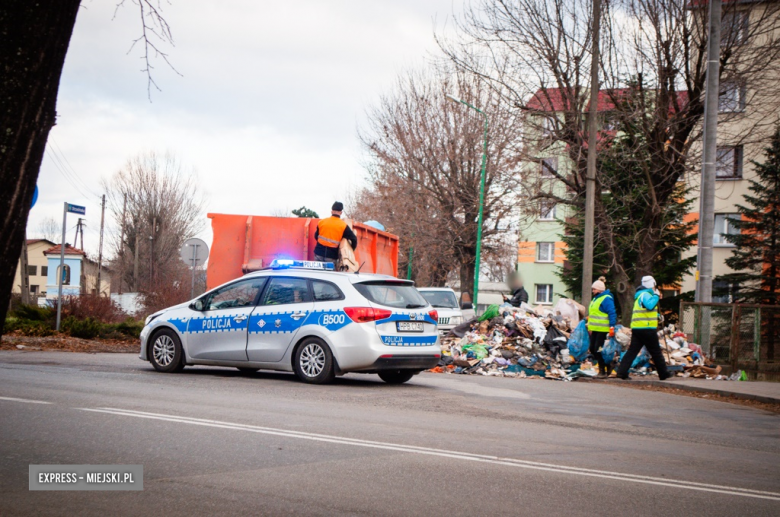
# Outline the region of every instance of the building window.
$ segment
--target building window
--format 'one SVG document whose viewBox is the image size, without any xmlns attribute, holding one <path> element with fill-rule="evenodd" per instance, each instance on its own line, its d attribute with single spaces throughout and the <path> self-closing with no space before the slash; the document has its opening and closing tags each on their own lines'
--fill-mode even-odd
<svg viewBox="0 0 780 517">
<path fill-rule="evenodd" d="M 33 265 L 28 265 L 28 276 L 36 276 L 37 274 L 37 266 Z"/>
<path fill-rule="evenodd" d="M 732 283 L 721 280 L 714 280 L 712 286 L 712 301 L 715 303 L 734 303 L 737 298 L 739 287 L 738 283 Z"/>
<path fill-rule="evenodd" d="M 742 174 L 743 150 L 742 146 L 725 146 L 717 148 L 716 175 L 716 179 L 742 179 Z"/>
<path fill-rule="evenodd" d="M 719 111 L 723 113 L 730 112 L 739 112 L 744 111 L 745 107 L 746 88 L 745 83 L 737 80 L 726 80 L 721 83 L 718 103 Z"/>
<path fill-rule="evenodd" d="M 553 284 L 535 284 L 535 304 L 551 304 L 553 295 Z"/>
<path fill-rule="evenodd" d="M 549 201 L 542 201 L 540 205 L 540 209 L 539 220 L 544 221 L 551 221 L 555 220 L 556 210 L 556 203 Z"/>
<path fill-rule="evenodd" d="M 749 22 L 749 11 L 733 11 L 725 13 L 722 18 L 721 33 L 721 46 L 742 45 L 746 43 L 748 38 Z"/>
<path fill-rule="evenodd" d="M 31 294 L 36 295 L 38 294 L 39 285 L 30 285 L 30 290 Z"/>
<path fill-rule="evenodd" d="M 727 241 L 724 235 L 734 235 L 740 233 L 739 229 L 736 228 L 733 223 L 734 220 L 740 220 L 740 214 L 715 214 L 715 219 L 713 237 L 713 244 L 724 246 L 732 246 L 734 245 Z"/>
<path fill-rule="evenodd" d="M 48 266 L 41 266 L 41 276 L 45 276 L 44 277 L 48 276 Z"/>
<path fill-rule="evenodd" d="M 554 242 L 537 242 L 537 262 L 554 262 Z"/>
<path fill-rule="evenodd" d="M 63 286 L 64 285 L 71 285 L 71 270 L 70 266 L 66 264 L 62 270 L 60 266 L 56 267 L 59 274 L 58 276 Z"/>
<path fill-rule="evenodd" d="M 542 138 L 547 138 L 553 136 L 555 131 L 555 119 L 550 116 L 544 116 L 541 120 L 541 128 Z"/>
<path fill-rule="evenodd" d="M 555 173 L 557 173 L 557 158 L 553 157 L 548 158 L 542 158 L 539 162 L 539 170 L 541 177 L 548 178 L 555 177 Z"/>
</svg>

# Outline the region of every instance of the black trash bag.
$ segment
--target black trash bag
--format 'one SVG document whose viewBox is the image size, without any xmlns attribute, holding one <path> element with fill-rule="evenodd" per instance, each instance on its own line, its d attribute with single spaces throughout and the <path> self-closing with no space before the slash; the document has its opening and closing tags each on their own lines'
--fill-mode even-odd
<svg viewBox="0 0 780 517">
<path fill-rule="evenodd" d="M 558 354 L 560 350 L 566 348 L 568 340 L 564 334 L 553 325 L 550 325 L 543 341 L 544 348 L 554 356 Z"/>
<path fill-rule="evenodd" d="M 472 324 L 477 322 L 479 320 L 475 317 L 469 321 L 463 323 L 455 327 L 449 331 L 448 336 L 455 336 L 461 338 L 469 331 Z"/>
<path fill-rule="evenodd" d="M 504 320 L 501 316 L 497 316 L 491 320 L 490 321 L 490 326 L 493 327 L 497 327 L 504 324 Z"/>
</svg>

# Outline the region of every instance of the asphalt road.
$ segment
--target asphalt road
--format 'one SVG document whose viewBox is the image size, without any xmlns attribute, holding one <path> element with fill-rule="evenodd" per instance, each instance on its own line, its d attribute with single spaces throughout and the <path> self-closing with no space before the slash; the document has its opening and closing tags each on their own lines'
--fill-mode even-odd
<svg viewBox="0 0 780 517">
<path fill-rule="evenodd" d="M 605 384 L 421 374 L 404 386 L 386 386 L 374 375 L 348 375 L 327 386 L 305 386 L 289 374 L 259 372 L 249 375 L 222 368 L 187 368 L 182 374 L 160 374 L 131 354 L 83 354 L 48 352 L 0 352 L 0 515 L 236 514 L 369 515 L 695 515 L 780 515 L 780 416 L 747 407 L 689 397 L 627 389 Z M 29 464 L 143 464 L 143 492 L 68 492 L 27 490 Z"/>
</svg>

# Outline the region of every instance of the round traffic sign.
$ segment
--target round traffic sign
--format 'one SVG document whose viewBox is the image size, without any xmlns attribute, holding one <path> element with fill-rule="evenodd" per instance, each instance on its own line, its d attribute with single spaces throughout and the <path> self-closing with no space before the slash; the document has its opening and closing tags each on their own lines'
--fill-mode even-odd
<svg viewBox="0 0 780 517">
<path fill-rule="evenodd" d="M 192 238 L 185 241 L 180 251 L 180 257 L 184 263 L 191 267 L 195 267 L 203 265 L 209 256 L 209 249 L 207 245 L 203 240 L 196 238 Z"/>
</svg>

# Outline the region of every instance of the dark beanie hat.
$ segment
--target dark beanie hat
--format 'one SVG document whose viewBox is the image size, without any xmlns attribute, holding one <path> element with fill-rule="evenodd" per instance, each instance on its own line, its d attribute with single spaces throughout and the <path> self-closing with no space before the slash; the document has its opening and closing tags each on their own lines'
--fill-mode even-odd
<svg viewBox="0 0 780 517">
<path fill-rule="evenodd" d="M 332 207 L 332 211 L 343 211 L 343 203 L 339 202 L 335 202 Z"/>
</svg>

